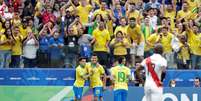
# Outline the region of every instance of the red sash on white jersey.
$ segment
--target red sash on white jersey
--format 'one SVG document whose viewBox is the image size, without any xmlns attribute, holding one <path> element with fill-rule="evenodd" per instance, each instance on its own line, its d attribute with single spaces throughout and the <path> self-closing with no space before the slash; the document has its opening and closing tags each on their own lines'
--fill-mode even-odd
<svg viewBox="0 0 201 101">
<path fill-rule="evenodd" d="M 151 76 L 156 84 L 158 86 L 156 87 L 161 87 L 162 85 L 162 84 L 156 72 L 155 73 L 153 66 L 152 68 L 151 58 L 150 57 L 146 59 L 146 63 L 148 70 L 149 73 L 150 71 Z"/>
</svg>

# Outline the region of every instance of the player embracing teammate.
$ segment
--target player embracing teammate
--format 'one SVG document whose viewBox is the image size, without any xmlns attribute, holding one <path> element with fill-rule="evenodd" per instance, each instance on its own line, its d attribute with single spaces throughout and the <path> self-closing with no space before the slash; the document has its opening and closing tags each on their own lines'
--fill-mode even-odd
<svg viewBox="0 0 201 101">
<path fill-rule="evenodd" d="M 162 101 L 163 91 L 163 87 L 162 89 L 163 84 L 162 82 L 165 76 L 165 71 L 167 66 L 167 62 L 165 58 L 162 56 L 163 52 L 163 48 L 161 44 L 156 44 L 154 48 L 154 54 L 151 56 L 145 59 L 139 64 L 137 64 L 136 71 L 137 76 L 144 85 L 145 95 L 146 101 Z M 90 82 L 90 86 L 93 90 L 93 94 L 94 96 L 93 101 L 103 101 L 103 89 L 105 88 L 105 84 L 106 78 L 104 68 L 98 63 L 98 59 L 97 55 L 93 54 L 91 58 L 91 62 L 87 63 L 82 63 L 85 62 L 80 59 L 80 64 L 76 69 L 76 80 L 74 84 L 74 87 L 75 101 L 81 101 L 82 94 L 82 90 L 84 85 L 83 82 L 89 78 Z M 129 80 L 131 80 L 131 70 L 127 67 L 124 64 L 125 60 L 126 59 L 122 57 L 118 57 L 116 63 L 117 61 L 116 66 L 112 67 L 110 70 L 112 83 L 113 85 L 114 97 L 114 101 L 127 101 L 128 87 Z M 145 70 L 145 78 L 146 76 L 145 83 L 141 76 L 140 73 L 141 70 Z M 77 84 L 78 80 L 82 80 L 81 84 Z M 76 86 L 79 85 L 79 87 Z"/>
<path fill-rule="evenodd" d="M 98 58 L 96 54 L 93 54 L 91 58 L 91 62 L 86 63 L 86 59 L 85 58 L 85 63 L 83 63 L 81 59 L 83 59 L 82 57 L 79 61 L 80 65 L 76 68 L 76 80 L 74 84 L 74 91 L 75 101 L 81 101 L 82 97 L 82 93 L 84 85 L 85 80 L 87 80 L 89 79 L 90 84 L 90 88 L 92 88 L 93 92 L 93 97 L 94 95 L 93 101 L 103 101 L 103 90 L 105 87 L 105 71 L 103 67 L 103 66 L 98 63 Z M 79 84 L 77 88 L 77 82 L 80 82 L 78 81 L 82 81 L 80 86 Z"/>
</svg>

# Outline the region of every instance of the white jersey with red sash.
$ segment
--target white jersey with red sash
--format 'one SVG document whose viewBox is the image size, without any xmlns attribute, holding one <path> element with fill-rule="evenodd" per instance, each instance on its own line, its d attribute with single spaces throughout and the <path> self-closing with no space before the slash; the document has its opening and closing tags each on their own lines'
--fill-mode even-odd
<svg viewBox="0 0 201 101">
<path fill-rule="evenodd" d="M 161 75 L 163 71 L 165 68 L 166 66 L 167 68 L 167 63 L 166 59 L 159 54 L 154 54 L 148 58 L 144 59 L 142 63 L 140 64 L 145 68 L 146 78 L 145 83 L 145 87 L 147 86 L 154 87 L 152 86 L 156 87 L 160 87 L 162 86 L 161 83 Z"/>
</svg>

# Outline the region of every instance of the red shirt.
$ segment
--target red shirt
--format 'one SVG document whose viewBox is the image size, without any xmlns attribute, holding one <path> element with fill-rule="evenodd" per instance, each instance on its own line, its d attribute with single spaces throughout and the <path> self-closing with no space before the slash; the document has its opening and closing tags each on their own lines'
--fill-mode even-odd
<svg viewBox="0 0 201 101">
<path fill-rule="evenodd" d="M 43 24 L 45 24 L 49 22 L 50 21 L 55 22 L 56 20 L 56 18 L 53 14 L 46 11 L 42 14 L 42 20 Z"/>
</svg>

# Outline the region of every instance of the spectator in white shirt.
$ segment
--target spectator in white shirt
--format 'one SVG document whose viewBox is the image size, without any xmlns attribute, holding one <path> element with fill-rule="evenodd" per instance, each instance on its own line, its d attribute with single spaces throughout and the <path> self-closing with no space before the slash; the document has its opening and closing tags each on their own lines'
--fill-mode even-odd
<svg viewBox="0 0 201 101">
<path fill-rule="evenodd" d="M 29 33 L 29 34 L 26 40 L 24 41 L 23 46 L 23 55 L 24 63 L 24 67 L 28 67 L 31 68 L 36 67 L 36 56 L 39 44 L 37 39 L 36 38 L 33 33 Z"/>
</svg>

